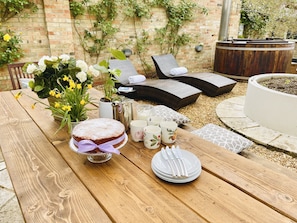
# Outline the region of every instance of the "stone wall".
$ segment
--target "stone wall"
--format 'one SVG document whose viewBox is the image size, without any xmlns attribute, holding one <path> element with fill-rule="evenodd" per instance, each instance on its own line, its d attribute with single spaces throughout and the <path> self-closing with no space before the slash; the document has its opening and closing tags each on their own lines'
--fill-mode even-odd
<svg viewBox="0 0 297 223">
<path fill-rule="evenodd" d="M 1 25 L 9 27 L 12 30 L 21 35 L 23 41 L 22 46 L 26 55 L 17 62 L 37 61 L 42 55 L 59 55 L 63 53 L 72 54 L 78 59 L 84 59 L 90 64 L 96 63 L 95 59 L 90 57 L 84 53 L 76 33 L 73 26 L 73 21 L 70 15 L 69 4 L 68 0 L 35 0 L 38 7 L 37 13 L 32 13 L 26 18 L 22 17 L 14 18 Z M 201 6 L 205 6 L 208 10 L 208 14 L 204 15 L 199 13 L 195 14 L 195 19 L 184 27 L 183 32 L 190 33 L 197 36 L 195 42 L 189 44 L 181 49 L 176 58 L 180 66 L 185 66 L 191 71 L 199 71 L 212 70 L 213 66 L 215 48 L 215 44 L 218 38 L 223 0 L 201 0 L 202 1 L 194 1 Z M 119 14 L 118 18 L 114 21 L 114 25 L 120 29 L 115 38 L 111 43 L 110 47 L 117 48 L 135 40 L 135 31 L 132 20 L 123 17 L 123 14 Z M 166 17 L 164 10 L 157 8 L 152 10 L 151 18 L 140 21 L 136 24 L 139 33 L 143 28 L 151 34 L 157 28 L 164 26 Z M 229 37 L 237 38 L 240 14 L 241 0 L 233 0 L 229 26 Z M 0 68 L 0 91 L 11 89 L 11 85 L 7 67 Z M 154 68 L 150 55 L 156 55 L 161 53 L 157 45 L 151 45 L 145 55 L 145 61 L 152 66 L 152 71 Z M 143 71 L 139 57 L 134 53 L 130 58 L 140 74 L 144 72 Z M 80 23 L 81 29 L 92 26 L 90 18 L 86 16 Z M 197 53 L 194 48 L 199 42 L 204 43 L 204 48 L 202 52 Z M 100 59 L 108 57 L 107 53 L 103 53 Z M 129 46 L 133 51 L 133 46 Z"/>
</svg>

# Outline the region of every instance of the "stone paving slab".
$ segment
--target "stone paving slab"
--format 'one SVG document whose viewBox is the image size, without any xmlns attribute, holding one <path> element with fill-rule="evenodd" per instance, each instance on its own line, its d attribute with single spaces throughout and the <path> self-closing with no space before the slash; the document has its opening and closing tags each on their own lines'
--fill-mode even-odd
<svg viewBox="0 0 297 223">
<path fill-rule="evenodd" d="M 269 143 L 274 140 L 281 135 L 280 134 L 280 133 L 262 126 L 259 126 L 255 127 L 251 127 L 240 131 L 241 133 L 250 138 L 254 141 L 265 146 L 268 146 Z"/>
<path fill-rule="evenodd" d="M 13 196 L 9 201 L 8 200 L 4 206 L 1 206 L 0 215 L 0 222 L 3 223 L 25 223 L 25 222 L 20 209 L 16 196 Z"/>
<path fill-rule="evenodd" d="M 5 168 L 1 170 L 0 173 L 0 188 L 5 188 L 11 190 L 13 190 L 13 187 L 11 182 L 10 179 L 8 172 L 6 168 Z"/>
<path fill-rule="evenodd" d="M 242 117 L 242 118 L 246 117 L 246 116 L 243 111 L 243 106 L 245 105 L 241 102 L 240 101 L 241 97 L 238 97 L 237 100 L 234 100 L 234 98 L 226 99 L 228 100 L 222 101 L 225 103 L 221 103 L 217 106 L 216 111 L 217 115 L 220 117 L 228 118 L 229 117 L 233 118 L 238 117 Z"/>
<path fill-rule="evenodd" d="M 270 146 L 282 149 L 287 151 L 292 152 L 297 154 L 297 137 L 295 137 L 287 135 L 282 135 L 280 136 L 268 144 Z"/>
<path fill-rule="evenodd" d="M 216 108 L 216 112 L 220 120 L 226 125 L 235 131 L 254 141 L 255 142 L 265 146 L 269 146 L 286 151 L 290 152 L 297 153 L 297 137 L 288 135 L 265 127 L 252 120 L 245 115 L 244 110 L 244 106 L 245 96 L 240 96 L 227 99 L 221 102 Z"/>
<path fill-rule="evenodd" d="M 6 167 L 1 150 L 0 151 L 0 203 L 0 222 L 3 223 L 23 223 L 25 222 L 21 212 L 21 210 L 17 199 L 7 170 Z"/>
</svg>

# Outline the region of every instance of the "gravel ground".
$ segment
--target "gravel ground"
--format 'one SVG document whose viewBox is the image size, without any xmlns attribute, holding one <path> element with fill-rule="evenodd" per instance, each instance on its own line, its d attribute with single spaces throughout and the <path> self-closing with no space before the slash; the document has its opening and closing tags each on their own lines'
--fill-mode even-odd
<svg viewBox="0 0 297 223">
<path fill-rule="evenodd" d="M 219 103 L 224 100 L 233 97 L 245 95 L 247 87 L 247 82 L 238 82 L 231 92 L 220 96 L 214 97 L 209 97 L 201 94 L 195 104 L 186 106 L 178 111 L 191 119 L 191 125 L 195 128 L 200 128 L 209 123 L 213 123 L 221 126 L 226 127 L 219 119 L 216 114 L 216 108 Z M 277 151 L 269 149 L 261 145 L 254 144 L 256 145 L 252 147 L 247 150 L 247 151 L 280 165 L 297 172 L 297 156 L 287 154 L 281 151 Z"/>
</svg>

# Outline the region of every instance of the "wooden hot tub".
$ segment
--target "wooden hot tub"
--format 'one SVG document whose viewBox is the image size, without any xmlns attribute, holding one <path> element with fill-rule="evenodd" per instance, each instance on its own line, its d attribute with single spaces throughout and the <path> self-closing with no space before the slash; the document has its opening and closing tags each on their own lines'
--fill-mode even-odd
<svg viewBox="0 0 297 223">
<path fill-rule="evenodd" d="M 224 74 L 237 76 L 248 77 L 258 74 L 269 73 L 285 73 L 292 60 L 295 43 L 287 41 L 281 40 L 235 40 L 231 41 L 227 41 L 217 42 L 216 47 L 214 65 L 214 71 Z"/>
</svg>

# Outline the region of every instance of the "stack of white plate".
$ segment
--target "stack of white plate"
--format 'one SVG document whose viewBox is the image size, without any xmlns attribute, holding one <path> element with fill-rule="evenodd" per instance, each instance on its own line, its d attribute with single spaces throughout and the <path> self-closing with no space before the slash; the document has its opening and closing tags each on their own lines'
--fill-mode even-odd
<svg viewBox="0 0 297 223">
<path fill-rule="evenodd" d="M 182 149 L 180 149 L 180 154 L 183 160 L 188 173 L 187 177 L 183 176 L 181 177 L 173 176 L 168 160 L 165 160 L 162 156 L 161 151 L 155 154 L 152 160 L 151 165 L 153 171 L 157 177 L 166 181 L 174 183 L 185 183 L 190 182 L 198 178 L 201 173 L 201 163 L 197 156 L 190 152 Z"/>
</svg>

